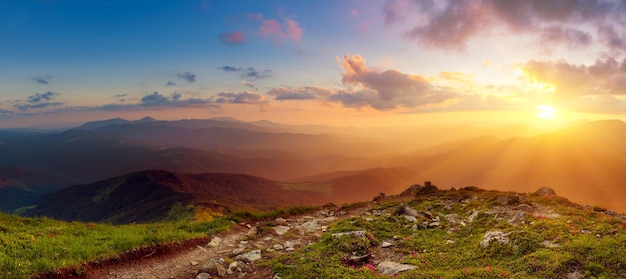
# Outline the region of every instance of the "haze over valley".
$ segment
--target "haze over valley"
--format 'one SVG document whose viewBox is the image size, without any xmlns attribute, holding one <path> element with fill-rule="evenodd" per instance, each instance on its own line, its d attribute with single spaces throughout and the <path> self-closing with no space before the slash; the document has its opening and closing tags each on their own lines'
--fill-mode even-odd
<svg viewBox="0 0 626 279">
<path fill-rule="evenodd" d="M 626 210 L 621 201 L 626 191 L 622 183 L 626 178 L 621 170 L 626 161 L 626 150 L 621 143 L 626 139 L 626 123 L 619 120 L 607 120 L 578 122 L 548 130 L 538 130 L 519 124 L 491 128 L 472 124 L 379 128 L 288 125 L 267 121 L 245 122 L 230 118 L 164 121 L 147 117 L 132 121 L 115 119 L 90 122 L 67 130 L 51 132 L 23 131 L 4 131 L 0 138 L 2 182 L 3 209 L 29 215 L 46 215 L 67 220 L 122 222 L 135 221 L 137 211 L 151 212 L 142 221 L 168 220 L 167 212 L 178 205 L 187 213 L 218 216 L 242 209 L 263 210 L 301 204 L 319 205 L 332 202 L 338 204 L 370 200 L 379 193 L 398 194 L 412 184 L 432 181 L 441 188 L 473 186 L 506 191 L 528 192 L 540 187 L 549 186 L 574 202 L 601 206 L 622 212 Z M 120 203 L 117 211 L 101 207 Z M 124 202 L 120 197 L 136 197 Z"/>
</svg>

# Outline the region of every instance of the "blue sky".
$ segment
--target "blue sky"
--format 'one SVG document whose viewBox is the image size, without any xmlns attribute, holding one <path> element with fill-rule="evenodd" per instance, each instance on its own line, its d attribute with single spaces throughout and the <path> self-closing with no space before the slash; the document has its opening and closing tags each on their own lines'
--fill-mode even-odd
<svg viewBox="0 0 626 279">
<path fill-rule="evenodd" d="M 229 116 L 244 119 L 265 119 L 307 122 L 327 122 L 333 119 L 385 117 L 410 113 L 508 111 L 533 111 L 538 106 L 550 105 L 561 111 L 601 113 L 621 115 L 626 112 L 626 32 L 625 3 L 621 1 L 531 0 L 430 1 L 426 0 L 347 1 L 201 1 L 5 0 L 0 5 L 0 127 L 27 126 L 51 121 L 72 122 L 110 117 L 136 118 L 147 115 L 165 119 Z"/>
</svg>

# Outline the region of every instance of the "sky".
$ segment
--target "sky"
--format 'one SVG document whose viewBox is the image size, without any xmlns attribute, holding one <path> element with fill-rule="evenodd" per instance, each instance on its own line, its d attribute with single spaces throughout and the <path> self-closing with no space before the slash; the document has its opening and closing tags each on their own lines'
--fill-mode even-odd
<svg viewBox="0 0 626 279">
<path fill-rule="evenodd" d="M 333 1 L 88 0 L 1 0 L 0 8 L 0 128 L 57 125 L 117 117 L 133 119 L 149 116 L 159 119 L 230 117 L 246 120 L 266 119 L 287 123 L 397 123 L 413 117 L 418 121 L 441 118 L 453 121 L 460 118 L 507 118 L 516 113 L 535 114 L 549 107 L 561 115 L 590 114 L 621 119 L 626 113 L 626 2 L 614 0 L 340 0 Z"/>
</svg>

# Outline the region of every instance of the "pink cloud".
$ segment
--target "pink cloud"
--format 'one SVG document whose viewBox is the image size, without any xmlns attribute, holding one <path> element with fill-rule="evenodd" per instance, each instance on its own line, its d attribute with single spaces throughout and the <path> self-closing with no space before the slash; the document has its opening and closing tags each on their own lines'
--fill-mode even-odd
<svg viewBox="0 0 626 279">
<path fill-rule="evenodd" d="M 220 41 L 227 44 L 232 45 L 242 44 L 245 40 L 245 38 L 244 34 L 240 31 L 237 32 L 227 33 L 220 34 Z"/>
<path fill-rule="evenodd" d="M 284 42 L 284 41 L 299 42 L 302 36 L 303 30 L 295 20 L 289 19 L 284 19 L 282 24 L 275 20 L 271 19 L 263 21 L 257 33 L 259 35 L 265 37 L 272 38 L 274 44 L 280 44 Z"/>
</svg>

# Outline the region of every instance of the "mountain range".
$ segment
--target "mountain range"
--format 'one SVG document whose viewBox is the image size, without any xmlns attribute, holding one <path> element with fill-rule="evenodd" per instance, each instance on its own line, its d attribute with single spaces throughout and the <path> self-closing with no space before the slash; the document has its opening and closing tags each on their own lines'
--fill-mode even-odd
<svg viewBox="0 0 626 279">
<path fill-rule="evenodd" d="M 474 185 L 490 189 L 528 191 L 547 185 L 576 202 L 598 205 L 624 212 L 626 208 L 621 200 L 626 194 L 626 175 L 622 170 L 626 162 L 626 123 L 615 120 L 576 123 L 564 128 L 541 133 L 533 133 L 519 125 L 489 129 L 477 127 L 438 127 L 419 126 L 402 130 L 387 129 L 339 128 L 310 125 L 285 125 L 268 121 L 246 122 L 228 118 L 163 121 L 147 117 L 136 121 L 114 119 L 86 123 L 76 128 L 58 132 L 39 132 L 15 130 L 0 130 L 0 209 L 7 210 L 33 205 L 20 211 L 40 215 L 52 215 L 66 219 L 84 218 L 55 210 L 55 202 L 71 208 L 84 208 L 103 185 L 113 185 L 113 180 L 146 172 L 163 172 L 196 185 L 211 184 L 206 188 L 229 190 L 227 186 L 200 181 L 196 176 L 224 175 L 229 176 L 247 175 L 248 179 L 239 180 L 246 192 L 259 183 L 272 186 L 278 197 L 287 195 L 303 203 L 350 202 L 370 199 L 379 193 L 396 194 L 411 184 L 431 180 L 445 188 Z M 179 189 L 172 181 L 160 183 L 157 178 L 171 177 L 145 174 L 151 187 L 166 187 L 177 194 L 166 200 L 147 204 L 154 205 L 154 214 L 144 220 L 164 220 L 169 218 L 165 212 L 181 204 L 184 212 L 199 205 L 214 214 L 240 208 L 262 208 L 252 201 L 217 199 L 220 206 L 209 206 L 208 196 L 216 196 L 215 191 L 203 196 L 200 185 L 188 191 Z M 135 218 L 123 211 L 93 219 L 125 223 Z M 271 203 L 271 207 L 288 206 L 294 204 L 288 199 Z M 298 200 L 301 193 L 309 194 L 309 199 Z M 124 188 L 139 190 L 126 183 Z"/>
</svg>

